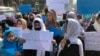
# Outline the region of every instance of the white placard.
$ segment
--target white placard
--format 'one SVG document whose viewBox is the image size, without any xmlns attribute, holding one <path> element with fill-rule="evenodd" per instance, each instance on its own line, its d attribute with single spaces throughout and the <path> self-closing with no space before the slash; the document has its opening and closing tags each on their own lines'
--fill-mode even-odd
<svg viewBox="0 0 100 56">
<path fill-rule="evenodd" d="M 6 16 L 4 15 L 0 15 L 0 21 L 7 19 L 6 18 Z"/>
<path fill-rule="evenodd" d="M 63 4 L 58 4 L 52 3 L 52 5 L 51 3 L 49 7 L 48 5 L 48 9 L 51 10 L 51 9 L 55 10 L 57 14 L 61 14 L 65 13 L 65 5 Z"/>
<path fill-rule="evenodd" d="M 66 10 L 65 6 L 66 8 L 65 4 L 69 4 L 71 2 L 68 0 L 46 0 L 46 5 L 47 5 L 49 10 L 53 9 L 54 10 L 55 10 L 57 14 L 62 14 L 66 12 Z"/>
<path fill-rule="evenodd" d="M 85 32 L 85 50 L 89 50 L 100 51 L 100 32 Z"/>
<path fill-rule="evenodd" d="M 46 5 L 49 5 L 53 3 L 58 4 L 69 4 L 70 2 L 70 0 L 46 0 Z"/>
<path fill-rule="evenodd" d="M 10 27 L 10 31 L 11 29 L 14 33 L 16 37 L 22 37 L 22 28 L 20 27 Z"/>
<path fill-rule="evenodd" d="M 23 49 L 32 49 L 39 50 L 52 51 L 51 47 L 52 45 L 51 40 L 52 42 L 53 37 L 53 33 L 52 32 L 44 31 L 31 31 L 28 33 L 24 33 L 22 34 L 23 38 L 27 41 L 25 42 L 27 43 L 23 44 Z"/>
</svg>

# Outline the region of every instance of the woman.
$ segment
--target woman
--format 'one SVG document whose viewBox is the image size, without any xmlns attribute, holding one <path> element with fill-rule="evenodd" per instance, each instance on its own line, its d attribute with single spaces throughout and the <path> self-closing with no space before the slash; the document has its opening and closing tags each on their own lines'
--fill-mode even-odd
<svg viewBox="0 0 100 56">
<path fill-rule="evenodd" d="M 86 31 L 89 32 L 100 31 L 100 13 L 99 13 L 94 23 L 95 24 L 92 24 L 88 27 Z M 86 56 L 100 56 L 100 51 L 93 51 L 95 50 L 89 51 L 89 50 L 85 52 Z"/>
<path fill-rule="evenodd" d="M 52 32 L 54 32 L 54 38 L 57 42 L 59 45 L 60 40 L 59 39 L 62 32 L 61 33 L 61 29 L 59 29 L 57 25 L 55 13 L 52 11 L 48 11 L 47 16 L 46 14 L 47 19 L 45 24 L 46 24 L 47 29 Z"/>
<path fill-rule="evenodd" d="M 100 31 L 100 13 L 99 13 L 94 23 L 95 24 L 90 25 L 87 29 L 86 31 Z"/>
<path fill-rule="evenodd" d="M 35 17 L 36 16 L 32 13 L 30 13 L 29 16 L 28 22 L 32 23 Z"/>
<path fill-rule="evenodd" d="M 40 18 L 35 18 L 32 25 L 33 25 L 33 26 L 32 30 L 35 31 L 47 31 L 42 19 Z M 34 50 L 30 50 L 26 49 L 25 51 L 24 49 L 24 55 L 23 56 L 42 56 L 41 53 L 41 52 L 44 53 L 44 51 Z M 47 54 L 43 56 L 49 56 L 49 54 L 45 53 Z M 41 55 L 39 55 L 39 54 L 40 54 Z"/>
<path fill-rule="evenodd" d="M 68 18 L 73 18 L 77 20 L 77 16 L 76 16 L 75 12 L 72 11 L 68 12 L 67 17 Z"/>
<path fill-rule="evenodd" d="M 35 14 L 31 13 L 29 14 L 28 23 L 28 27 L 31 31 L 32 29 L 32 24 L 35 17 Z"/>
<path fill-rule="evenodd" d="M 77 20 L 80 24 L 80 28 L 81 32 L 79 37 L 77 38 L 80 38 L 82 40 L 83 44 L 84 44 L 84 38 L 85 40 L 84 33 L 85 31 L 80 22 L 76 14 L 74 14 L 76 13 L 72 11 L 68 13 L 67 16 L 68 19 L 73 19 Z M 84 45 L 83 45 L 83 46 L 84 46 Z"/>
<path fill-rule="evenodd" d="M 27 26 L 27 21 L 26 20 L 21 18 L 22 19 L 18 19 L 17 22 L 17 27 L 22 27 L 23 30 L 27 30 L 28 29 Z"/>
<path fill-rule="evenodd" d="M 14 34 L 11 30 L 7 30 L 4 32 L 3 41 L 3 45 L 2 56 L 21 56 L 22 54 L 20 52 L 18 43 L 24 43 L 25 41 L 24 40 L 20 38 L 16 38 L 14 35 Z"/>
<path fill-rule="evenodd" d="M 61 53 L 57 56 L 84 56 L 83 51 L 83 45 L 81 41 L 78 37 L 79 36 L 81 32 L 80 29 L 80 25 L 78 21 L 74 19 L 68 19 L 67 23 L 65 25 L 65 31 L 64 38 L 61 42 L 60 44 L 61 44 L 62 51 L 58 53 Z"/>
<path fill-rule="evenodd" d="M 61 30 L 62 29 L 58 28 L 56 20 L 57 16 L 56 18 L 56 13 L 53 11 L 48 11 L 46 16 L 47 20 L 46 18 L 46 23 L 45 23 L 48 30 L 52 32 L 54 32 L 54 36 L 53 39 L 58 43 L 53 45 L 54 47 L 54 52 L 56 56 L 57 51 L 57 47 L 59 44 L 62 38 L 61 36 L 63 35 Z"/>
</svg>

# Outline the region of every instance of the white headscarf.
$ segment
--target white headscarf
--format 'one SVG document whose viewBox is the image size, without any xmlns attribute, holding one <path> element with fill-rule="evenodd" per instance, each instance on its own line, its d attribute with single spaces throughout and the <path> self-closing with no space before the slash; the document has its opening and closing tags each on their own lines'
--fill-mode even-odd
<svg viewBox="0 0 100 56">
<path fill-rule="evenodd" d="M 36 17 L 38 17 L 42 18 L 42 15 L 41 14 L 37 14 Z"/>
<path fill-rule="evenodd" d="M 64 34 L 64 38 L 67 39 L 69 39 L 71 43 L 70 42 L 69 46 L 72 44 L 77 44 L 79 47 L 79 51 L 80 53 L 79 52 L 80 56 L 84 56 L 83 51 L 83 47 L 82 43 L 80 39 L 78 39 L 78 35 L 79 36 L 81 32 L 80 27 L 80 25 L 78 21 L 74 19 L 68 19 L 67 31 L 68 32 Z"/>
<path fill-rule="evenodd" d="M 34 27 L 34 23 L 35 21 L 39 21 L 41 26 L 41 30 L 39 31 L 47 31 L 44 23 L 42 19 L 40 18 L 35 18 L 33 21 L 33 30 L 35 30 Z M 44 50 L 40 51 L 42 50 L 37 50 L 37 56 L 44 56 L 45 55 L 45 51 Z"/>
<path fill-rule="evenodd" d="M 76 16 L 75 12 L 71 11 L 67 14 L 67 18 L 73 18 L 77 20 L 77 16 Z"/>
<path fill-rule="evenodd" d="M 65 35 L 65 36 L 67 39 L 70 38 L 77 38 L 80 34 L 81 30 L 80 32 L 80 25 L 78 21 L 74 19 L 68 19 L 67 32 Z"/>
<path fill-rule="evenodd" d="M 100 25 L 97 21 L 96 19 L 93 25 L 96 30 L 96 31 L 100 31 Z"/>
<path fill-rule="evenodd" d="M 34 27 L 34 23 L 35 21 L 39 21 L 41 26 L 41 30 L 39 31 L 46 31 L 46 28 L 42 19 L 40 18 L 35 18 L 33 21 L 33 25 L 32 23 L 33 27 L 33 30 L 35 30 Z"/>
</svg>

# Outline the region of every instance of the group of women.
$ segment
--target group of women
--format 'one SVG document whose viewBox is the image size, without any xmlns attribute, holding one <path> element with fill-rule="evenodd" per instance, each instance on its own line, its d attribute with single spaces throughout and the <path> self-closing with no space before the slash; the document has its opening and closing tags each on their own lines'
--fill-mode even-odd
<svg viewBox="0 0 100 56">
<path fill-rule="evenodd" d="M 59 27 L 58 26 L 56 20 L 57 20 L 56 13 L 54 10 L 51 10 L 47 12 L 45 16 L 46 18 L 46 20 L 43 20 L 42 16 L 38 14 L 39 15 L 35 15 L 32 13 L 23 15 L 19 14 L 16 14 L 16 19 L 18 20 L 13 20 L 8 18 L 0 23 L 0 42 L 1 40 L 0 47 L 1 45 L 0 52 L 1 52 L 0 55 L 5 56 L 17 56 L 15 55 L 20 56 L 36 56 L 38 51 L 36 50 L 31 50 L 27 49 L 23 50 L 22 47 L 25 42 L 25 39 L 20 38 L 16 38 L 13 33 L 12 30 L 9 30 L 9 27 L 20 27 L 24 30 L 28 30 L 43 31 L 47 31 L 54 32 L 54 36 L 52 42 L 53 46 L 53 50 L 52 52 L 48 51 L 45 51 L 45 55 L 43 56 L 99 56 L 99 52 L 97 51 L 84 51 L 84 31 L 85 31 L 82 27 L 75 13 L 71 12 L 70 11 L 67 15 L 67 19 L 63 22 L 65 22 L 63 25 L 62 29 Z M 100 14 L 98 14 L 98 16 L 94 23 L 89 26 L 86 31 L 99 31 L 100 29 Z M 13 53 L 11 54 L 9 54 L 11 51 L 12 49 Z"/>
</svg>

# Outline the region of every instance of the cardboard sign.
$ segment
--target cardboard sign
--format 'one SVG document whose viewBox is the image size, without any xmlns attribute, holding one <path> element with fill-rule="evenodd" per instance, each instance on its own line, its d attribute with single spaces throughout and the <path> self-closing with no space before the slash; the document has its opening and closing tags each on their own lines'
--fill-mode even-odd
<svg viewBox="0 0 100 56">
<path fill-rule="evenodd" d="M 31 4 L 27 4 L 23 5 L 19 5 L 18 7 L 20 12 L 23 14 L 32 12 L 32 9 Z"/>
</svg>

